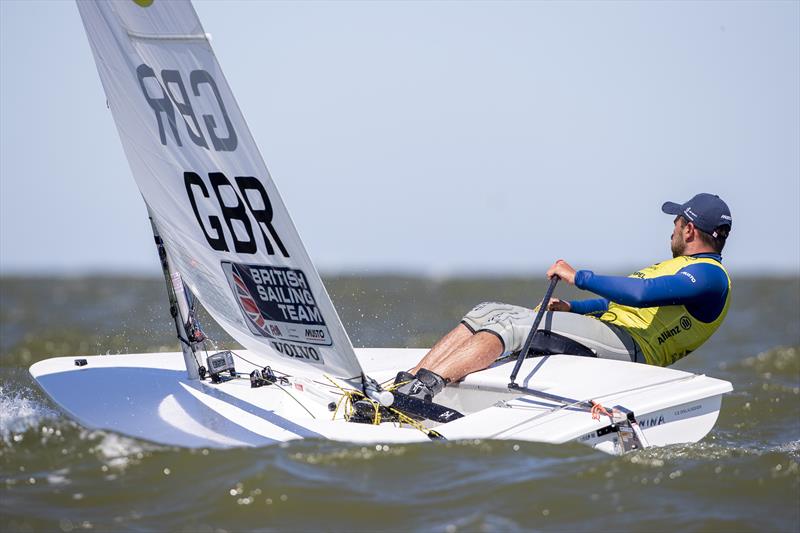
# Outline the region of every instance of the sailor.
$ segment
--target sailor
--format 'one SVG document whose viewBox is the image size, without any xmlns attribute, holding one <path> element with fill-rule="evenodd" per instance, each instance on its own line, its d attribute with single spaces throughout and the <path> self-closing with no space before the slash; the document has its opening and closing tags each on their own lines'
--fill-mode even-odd
<svg viewBox="0 0 800 533">
<path fill-rule="evenodd" d="M 599 275 L 590 270 L 576 270 L 564 260 L 558 260 L 547 271 L 547 278 L 558 277 L 565 282 L 601 296 L 595 299 L 568 301 L 552 298 L 539 330 L 534 335 L 529 353 L 545 355 L 563 353 L 629 361 L 667 367 L 700 347 L 717 329 L 725 318 L 729 307 L 731 282 L 722 262 L 721 254 L 732 225 L 731 213 L 725 202 L 716 195 L 701 193 L 683 204 L 665 202 L 661 211 L 675 216 L 671 244 L 673 258 L 639 270 L 627 277 Z M 536 310 L 498 302 L 483 302 L 469 311 L 457 327 L 442 338 L 410 372 L 399 372 L 394 383 L 402 385 L 396 390 L 429 401 L 449 383 L 459 381 L 469 374 L 486 368 L 500 357 L 520 351 L 531 329 Z"/>
</svg>

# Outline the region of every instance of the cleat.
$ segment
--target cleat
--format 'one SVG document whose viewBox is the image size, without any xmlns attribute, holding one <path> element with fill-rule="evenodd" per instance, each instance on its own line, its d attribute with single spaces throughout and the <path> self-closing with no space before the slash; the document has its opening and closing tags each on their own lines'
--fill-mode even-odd
<svg viewBox="0 0 800 533">
<path fill-rule="evenodd" d="M 396 386 L 401 386 L 406 384 L 416 379 L 415 375 L 409 372 L 403 371 L 399 371 L 396 376 L 393 384 Z"/>
</svg>

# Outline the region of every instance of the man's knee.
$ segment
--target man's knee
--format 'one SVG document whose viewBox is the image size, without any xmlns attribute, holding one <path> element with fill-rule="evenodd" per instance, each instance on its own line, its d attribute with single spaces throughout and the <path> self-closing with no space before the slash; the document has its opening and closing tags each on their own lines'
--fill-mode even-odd
<svg viewBox="0 0 800 533">
<path fill-rule="evenodd" d="M 513 306 L 499 302 L 486 301 L 479 304 L 472 308 L 462 319 L 461 323 L 465 325 L 474 333 L 482 329 L 491 323 L 497 321 L 498 315 L 509 312 Z"/>
<path fill-rule="evenodd" d="M 532 320 L 532 310 L 523 307 L 497 302 L 484 302 L 476 306 L 465 315 L 461 322 L 473 333 L 482 332 L 492 333 L 499 339 L 503 346 L 503 353 L 517 350 L 521 347 L 520 336 L 520 329 L 524 329 Z"/>
</svg>

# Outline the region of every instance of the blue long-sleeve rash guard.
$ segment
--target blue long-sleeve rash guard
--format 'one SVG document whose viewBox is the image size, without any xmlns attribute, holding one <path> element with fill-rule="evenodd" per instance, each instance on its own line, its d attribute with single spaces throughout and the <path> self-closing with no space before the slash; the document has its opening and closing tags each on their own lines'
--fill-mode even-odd
<svg viewBox="0 0 800 533">
<path fill-rule="evenodd" d="M 578 288 L 590 291 L 603 297 L 598 299 L 570 301 L 571 312 L 582 314 L 594 314 L 606 311 L 610 301 L 633 307 L 654 307 L 666 305 L 684 305 L 693 317 L 705 323 L 714 321 L 723 310 L 728 289 L 728 279 L 725 273 L 720 267 L 706 263 L 697 263 L 685 267 L 673 275 L 644 279 L 615 276 L 600 276 L 588 270 L 577 271 L 575 277 L 575 284 Z M 721 262 L 721 256 L 716 254 L 698 254 L 693 257 L 708 257 Z"/>
</svg>

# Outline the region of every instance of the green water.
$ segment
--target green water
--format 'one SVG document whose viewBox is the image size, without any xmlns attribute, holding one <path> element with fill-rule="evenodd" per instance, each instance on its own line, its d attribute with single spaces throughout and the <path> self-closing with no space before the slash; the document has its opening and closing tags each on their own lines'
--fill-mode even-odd
<svg viewBox="0 0 800 533">
<path fill-rule="evenodd" d="M 554 446 L 517 442 L 472 441 L 367 447 L 322 441 L 303 441 L 257 449 L 189 450 L 158 446 L 111 433 L 86 430 L 68 419 L 38 390 L 26 371 L 30 363 L 50 356 L 178 349 L 165 305 L 163 279 L 105 278 L 0 280 L 0 531 L 154 530 L 199 531 L 274 530 L 512 531 L 523 530 L 578 530 L 799 531 L 800 520 L 800 278 L 735 280 L 732 308 L 720 331 L 703 347 L 675 367 L 732 381 L 735 391 L 725 398 L 716 428 L 702 442 L 611 457 L 576 444 Z M 545 284 L 524 279 L 440 280 L 395 277 L 327 278 L 328 289 L 356 346 L 424 347 L 431 344 L 477 302 L 490 299 L 529 305 L 544 294 Z M 205 330 L 223 346 L 231 341 L 207 320 Z M 559 296 L 575 295 L 559 286 Z"/>
</svg>

